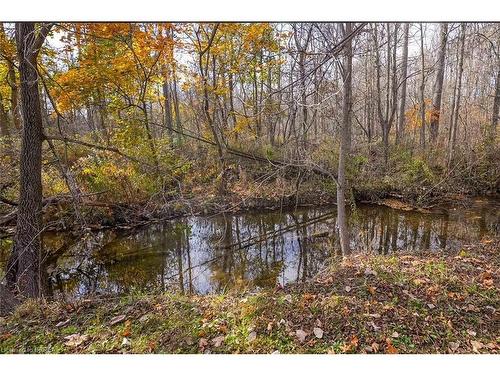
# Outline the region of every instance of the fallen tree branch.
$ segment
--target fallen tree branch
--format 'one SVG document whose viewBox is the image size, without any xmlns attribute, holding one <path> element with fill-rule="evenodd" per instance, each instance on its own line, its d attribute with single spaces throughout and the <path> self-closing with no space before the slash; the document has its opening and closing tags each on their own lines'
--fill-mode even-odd
<svg viewBox="0 0 500 375">
<path fill-rule="evenodd" d="M 45 135 L 45 140 L 52 140 L 65 142 L 82 145 L 89 148 L 93 148 L 98 149 L 104 151 L 109 151 L 117 154 L 123 157 L 132 161 L 152 167 L 155 167 L 150 164 L 142 160 L 140 160 L 132 156 L 126 154 L 121 151 L 115 147 L 104 146 L 83 141 L 62 136 Z"/>
</svg>

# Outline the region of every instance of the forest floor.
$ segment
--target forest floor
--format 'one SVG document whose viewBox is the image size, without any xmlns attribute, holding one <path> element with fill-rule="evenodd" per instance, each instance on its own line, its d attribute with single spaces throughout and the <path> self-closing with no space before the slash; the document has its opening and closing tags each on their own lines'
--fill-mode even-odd
<svg viewBox="0 0 500 375">
<path fill-rule="evenodd" d="M 80 300 L 72 303 L 55 302 L 43 304 L 33 301 L 24 303 L 9 317 L 0 319 L 0 353 L 496 353 L 500 353 L 500 297 L 499 293 L 500 273 L 499 238 L 491 238 L 463 248 L 456 256 L 443 254 L 402 256 L 352 256 L 330 266 L 311 281 L 275 289 L 201 296 L 175 294 L 149 295 L 131 295 L 122 297 Z"/>
</svg>

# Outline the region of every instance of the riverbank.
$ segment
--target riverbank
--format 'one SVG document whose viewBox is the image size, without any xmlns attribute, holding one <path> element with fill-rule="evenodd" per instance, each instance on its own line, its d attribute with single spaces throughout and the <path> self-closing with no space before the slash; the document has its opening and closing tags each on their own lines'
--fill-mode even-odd
<svg viewBox="0 0 500 375">
<path fill-rule="evenodd" d="M 129 229 L 181 217 L 240 213 L 252 211 L 270 211 L 336 205 L 336 197 L 335 186 L 330 182 L 316 176 L 299 183 L 290 181 L 278 180 L 261 184 L 256 181 L 238 182 L 232 185 L 231 189 L 222 196 L 213 190 L 213 186 L 203 186 L 171 199 L 151 199 L 141 202 L 115 202 L 102 199 L 97 195 L 82 198 L 81 202 L 75 205 L 70 195 L 55 196 L 45 200 L 44 215 L 45 231 L 65 231 L 79 233 L 89 230 L 93 231 L 112 228 Z M 363 187 L 353 190 L 351 199 L 358 203 L 373 203 L 407 211 L 414 210 L 425 212 L 432 208 L 449 205 L 470 205 L 477 195 L 472 192 L 457 193 L 453 192 L 437 192 L 426 194 L 425 189 L 417 194 L 388 189 Z M 0 238 L 11 236 L 14 232 L 16 220 L 16 208 L 10 212 L 0 217 Z M 491 192 L 486 197 L 498 199 L 497 192 Z"/>
<path fill-rule="evenodd" d="M 500 334 L 498 328 L 500 306 L 499 289 L 500 275 L 499 238 L 485 238 L 479 243 L 463 247 L 457 255 L 375 256 L 353 256 L 324 270 L 314 280 L 271 290 L 250 291 L 217 295 L 193 296 L 177 294 L 147 295 L 131 295 L 123 297 L 82 300 L 72 303 L 56 302 L 45 304 L 27 302 L 20 306 L 11 317 L 0 319 L 0 353 L 294 353 L 500 353 Z"/>
</svg>

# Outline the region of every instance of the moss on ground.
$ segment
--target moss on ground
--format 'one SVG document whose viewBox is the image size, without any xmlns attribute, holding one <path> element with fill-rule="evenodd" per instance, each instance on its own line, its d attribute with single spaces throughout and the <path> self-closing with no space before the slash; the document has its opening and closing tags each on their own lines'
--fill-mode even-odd
<svg viewBox="0 0 500 375">
<path fill-rule="evenodd" d="M 353 256 L 324 271 L 312 281 L 279 289 L 218 295 L 196 296 L 172 294 L 79 300 L 73 303 L 56 302 L 44 304 L 33 301 L 24 303 L 9 318 L 0 318 L 0 353 L 305 353 L 500 353 L 499 310 L 499 271 L 498 240 L 486 240 L 481 243 L 464 249 L 456 256 L 442 254 L 415 256 Z"/>
</svg>

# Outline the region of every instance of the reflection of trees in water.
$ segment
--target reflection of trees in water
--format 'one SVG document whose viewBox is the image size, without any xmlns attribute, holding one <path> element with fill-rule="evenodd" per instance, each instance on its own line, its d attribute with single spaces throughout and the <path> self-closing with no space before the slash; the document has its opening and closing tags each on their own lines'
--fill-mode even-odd
<svg viewBox="0 0 500 375">
<path fill-rule="evenodd" d="M 154 225 L 125 236 L 110 232 L 100 235 L 92 246 L 93 256 L 68 264 L 68 271 L 59 273 L 53 282 L 68 291 L 83 293 L 88 292 L 127 293 L 136 290 L 152 292 L 174 288 L 187 293 L 221 292 L 225 289 L 250 285 L 271 286 L 292 281 L 303 281 L 317 273 L 325 260 L 329 259 L 337 247 L 332 245 L 335 241 L 335 215 L 323 220 L 314 220 L 330 211 L 318 209 L 308 209 L 287 213 L 271 213 L 228 215 L 209 218 L 197 217 Z M 456 244 L 456 239 L 465 236 L 484 235 L 498 229 L 498 214 L 491 215 L 486 207 L 479 211 L 470 212 L 454 211 L 440 215 L 426 215 L 414 212 L 398 211 L 383 207 L 361 205 L 351 217 L 352 248 L 357 250 L 385 254 L 407 251 L 448 248 Z M 85 253 L 79 244 L 71 251 L 76 254 Z"/>
<path fill-rule="evenodd" d="M 393 253 L 403 251 L 408 252 L 433 249 L 445 249 L 448 245 L 448 236 L 450 221 L 448 215 L 442 215 L 422 214 L 415 212 L 405 212 L 383 207 L 372 207 L 369 206 L 361 208 L 362 214 L 357 216 L 356 220 L 352 223 L 354 236 L 355 246 L 358 250 L 383 254 Z"/>
</svg>

